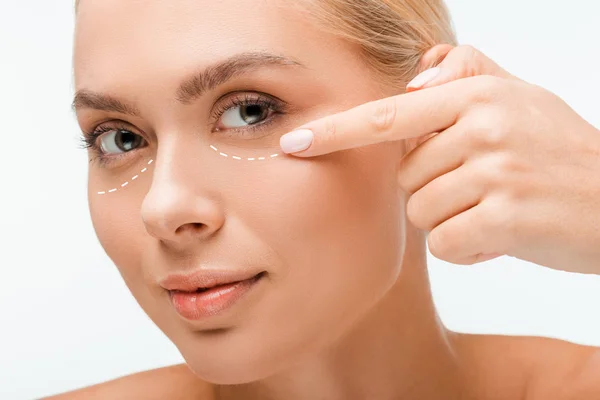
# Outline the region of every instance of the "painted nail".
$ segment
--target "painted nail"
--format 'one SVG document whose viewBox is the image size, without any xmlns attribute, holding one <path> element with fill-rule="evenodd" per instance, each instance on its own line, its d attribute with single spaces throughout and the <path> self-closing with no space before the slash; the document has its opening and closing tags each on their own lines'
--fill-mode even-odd
<svg viewBox="0 0 600 400">
<path fill-rule="evenodd" d="M 435 67 L 424 71 L 417 75 L 407 86 L 407 88 L 414 88 L 412 89 L 420 88 L 427 84 L 437 76 L 438 76 L 441 70 L 439 67 Z"/>
<path fill-rule="evenodd" d="M 314 139 L 314 135 L 312 131 L 308 129 L 299 129 L 291 132 L 282 136 L 280 140 L 280 145 L 282 149 L 285 153 L 296 153 L 308 149 L 311 145 Z"/>
</svg>

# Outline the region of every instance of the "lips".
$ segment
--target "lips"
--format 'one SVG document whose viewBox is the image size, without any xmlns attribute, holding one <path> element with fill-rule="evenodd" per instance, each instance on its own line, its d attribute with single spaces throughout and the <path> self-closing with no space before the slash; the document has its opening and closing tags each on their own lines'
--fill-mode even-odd
<svg viewBox="0 0 600 400">
<path fill-rule="evenodd" d="M 219 270 L 203 270 L 190 274 L 174 274 L 170 275 L 159 284 L 168 291 L 189 292 L 198 292 L 205 291 L 209 289 L 217 287 L 244 281 L 258 277 L 266 272 L 242 272 Z"/>
<path fill-rule="evenodd" d="M 208 271 L 204 270 L 190 275 L 172 275 L 161 282 L 161 286 L 169 291 L 169 298 L 176 312 L 186 320 L 198 320 L 219 314 L 231 307 L 253 289 L 262 279 L 266 275 L 264 271 L 259 273 L 220 271 Z"/>
</svg>

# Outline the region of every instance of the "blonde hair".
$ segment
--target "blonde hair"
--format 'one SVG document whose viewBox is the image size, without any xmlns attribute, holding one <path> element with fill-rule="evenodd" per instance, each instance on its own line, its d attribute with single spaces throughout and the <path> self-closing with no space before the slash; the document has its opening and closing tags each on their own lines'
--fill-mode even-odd
<svg viewBox="0 0 600 400">
<path fill-rule="evenodd" d="M 420 66 L 420 62 L 424 53 L 437 44 L 457 45 L 457 42 L 449 12 L 443 0 L 311 0 L 306 2 L 312 7 L 307 8 L 326 30 L 359 46 L 363 54 L 363 58 L 379 76 L 383 82 L 404 87 L 421 69 L 427 69 L 433 65 Z"/>
<path fill-rule="evenodd" d="M 382 82 L 402 87 L 423 68 L 428 68 L 432 65 L 421 66 L 420 61 L 426 51 L 437 44 L 447 44 L 456 45 L 456 38 L 449 13 L 443 0 L 290 0 L 292 4 L 311 6 L 305 8 L 320 22 L 324 29 L 359 46 L 363 54 L 363 59 L 379 76 Z M 76 0 L 76 11 L 81 1 Z"/>
</svg>

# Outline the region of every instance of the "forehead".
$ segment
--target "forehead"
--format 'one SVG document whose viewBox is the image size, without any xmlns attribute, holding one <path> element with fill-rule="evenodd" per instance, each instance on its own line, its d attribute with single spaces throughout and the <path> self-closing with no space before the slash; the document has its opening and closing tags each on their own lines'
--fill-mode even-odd
<svg viewBox="0 0 600 400">
<path fill-rule="evenodd" d="M 316 68 L 329 65 L 343 53 L 346 46 L 339 40 L 321 31 L 294 1 L 284 0 L 83 0 L 79 6 L 76 29 L 74 66 L 76 83 L 107 80 L 113 82 L 121 76 L 146 78 L 150 79 L 168 76 L 168 72 L 196 69 L 235 54 L 251 51 L 267 51 L 301 60 L 305 64 Z"/>
</svg>

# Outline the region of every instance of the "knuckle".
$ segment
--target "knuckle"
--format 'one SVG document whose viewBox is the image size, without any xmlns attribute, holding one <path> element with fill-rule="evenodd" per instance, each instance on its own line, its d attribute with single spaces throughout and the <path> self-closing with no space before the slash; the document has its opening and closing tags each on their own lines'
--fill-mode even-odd
<svg viewBox="0 0 600 400">
<path fill-rule="evenodd" d="M 408 181 L 408 175 L 405 171 L 405 170 L 406 169 L 401 166 L 398 170 L 396 174 L 397 183 L 401 190 L 410 195 L 412 195 L 413 194 L 410 189 Z M 410 198 L 409 201 L 410 203 Z"/>
<path fill-rule="evenodd" d="M 516 217 L 515 206 L 508 196 L 498 194 L 490 203 L 490 205 L 494 212 L 487 213 L 490 215 L 488 222 L 491 228 L 500 228 L 503 230 L 509 230 L 515 226 Z"/>
<path fill-rule="evenodd" d="M 495 169 L 491 166 L 489 161 L 485 160 L 486 161 L 475 163 L 476 172 L 474 174 L 475 183 L 478 184 L 487 191 L 496 190 L 499 184 L 501 184 L 502 180 L 501 174 Z"/>
<path fill-rule="evenodd" d="M 505 175 L 511 174 L 519 170 L 520 168 L 518 160 L 513 154 L 506 152 L 502 152 L 494 155 L 493 159 L 493 166 L 492 170 L 498 174 L 496 175 Z"/>
<path fill-rule="evenodd" d="M 427 242 L 430 253 L 437 258 L 443 260 L 449 258 L 451 254 L 451 239 L 444 229 L 436 228 L 430 232 L 427 238 Z"/>
<path fill-rule="evenodd" d="M 397 114 L 397 105 L 394 98 L 385 98 L 387 99 L 378 100 L 372 103 L 371 122 L 375 134 L 384 138 L 388 138 L 391 137 L 396 120 Z"/>
<path fill-rule="evenodd" d="M 506 83 L 504 79 L 489 75 L 478 75 L 470 78 L 473 83 L 473 89 L 471 93 L 471 99 L 473 103 L 486 104 L 497 102 L 505 93 Z"/>
<path fill-rule="evenodd" d="M 491 170 L 494 171 L 495 179 L 495 186 L 508 202 L 513 203 L 524 201 L 535 184 L 532 180 L 526 179 L 528 175 L 528 170 L 527 165 L 518 158 L 512 154 L 504 152 L 495 156 Z"/>
<path fill-rule="evenodd" d="M 518 228 L 518 218 L 515 205 L 505 196 L 497 196 L 487 201 L 480 218 L 484 233 L 493 233 L 495 237 L 504 242 L 505 242 L 516 235 Z"/>
<path fill-rule="evenodd" d="M 479 68 L 481 61 L 482 54 L 471 45 L 460 45 L 454 49 L 451 58 L 455 60 L 455 68 L 457 68 L 461 77 L 465 78 L 474 76 L 479 74 Z"/>
<path fill-rule="evenodd" d="M 465 44 L 466 45 L 461 45 L 457 47 L 456 47 L 455 51 L 460 54 L 463 59 L 471 61 L 475 59 L 475 60 L 479 58 L 481 54 L 476 48 L 471 45 Z"/>
<path fill-rule="evenodd" d="M 426 223 L 425 216 L 422 204 L 423 204 L 416 195 L 412 195 L 408 201 L 406 210 L 408 218 L 414 226 L 420 229 L 426 230 L 427 227 L 425 225 Z"/>
<path fill-rule="evenodd" d="M 414 193 L 416 186 L 413 174 L 411 172 L 411 164 L 405 156 L 399 161 L 397 165 L 396 176 L 398 185 L 404 192 L 408 194 L 412 197 Z"/>
<path fill-rule="evenodd" d="M 473 45 L 467 44 L 463 44 L 456 47 L 456 50 L 465 53 L 465 54 L 474 55 L 478 53 L 478 51 Z"/>
<path fill-rule="evenodd" d="M 326 118 L 324 122 L 323 133 L 323 138 L 328 142 L 336 142 L 337 132 L 337 126 L 335 122 L 332 118 Z"/>
<path fill-rule="evenodd" d="M 506 175 L 513 169 L 513 158 L 510 154 L 506 153 L 499 153 L 493 155 L 488 158 L 488 164 L 485 169 L 488 179 L 497 179 L 501 177 L 506 179 Z"/>
<path fill-rule="evenodd" d="M 531 183 L 509 177 L 509 178 L 503 180 L 500 192 L 509 204 L 521 204 L 525 203 L 530 195 L 531 191 Z"/>
<path fill-rule="evenodd" d="M 503 113 L 497 110 L 479 110 L 471 116 L 467 132 L 468 138 L 475 147 L 488 150 L 501 148 L 506 144 L 510 131 L 508 124 L 509 118 L 504 117 Z"/>
<path fill-rule="evenodd" d="M 494 153 L 483 158 L 476 166 L 478 179 L 479 183 L 489 191 L 511 193 L 514 187 L 513 182 L 514 172 L 519 169 L 518 163 L 513 156 L 508 153 Z"/>
<path fill-rule="evenodd" d="M 476 175 L 478 181 L 488 192 L 502 195 L 505 200 L 512 202 L 522 200 L 530 190 L 531 184 L 523 179 L 523 173 L 526 169 L 523 164 L 517 157 L 510 153 L 506 152 L 496 152 L 483 158 L 480 163 L 476 164 L 477 171 Z"/>
</svg>

